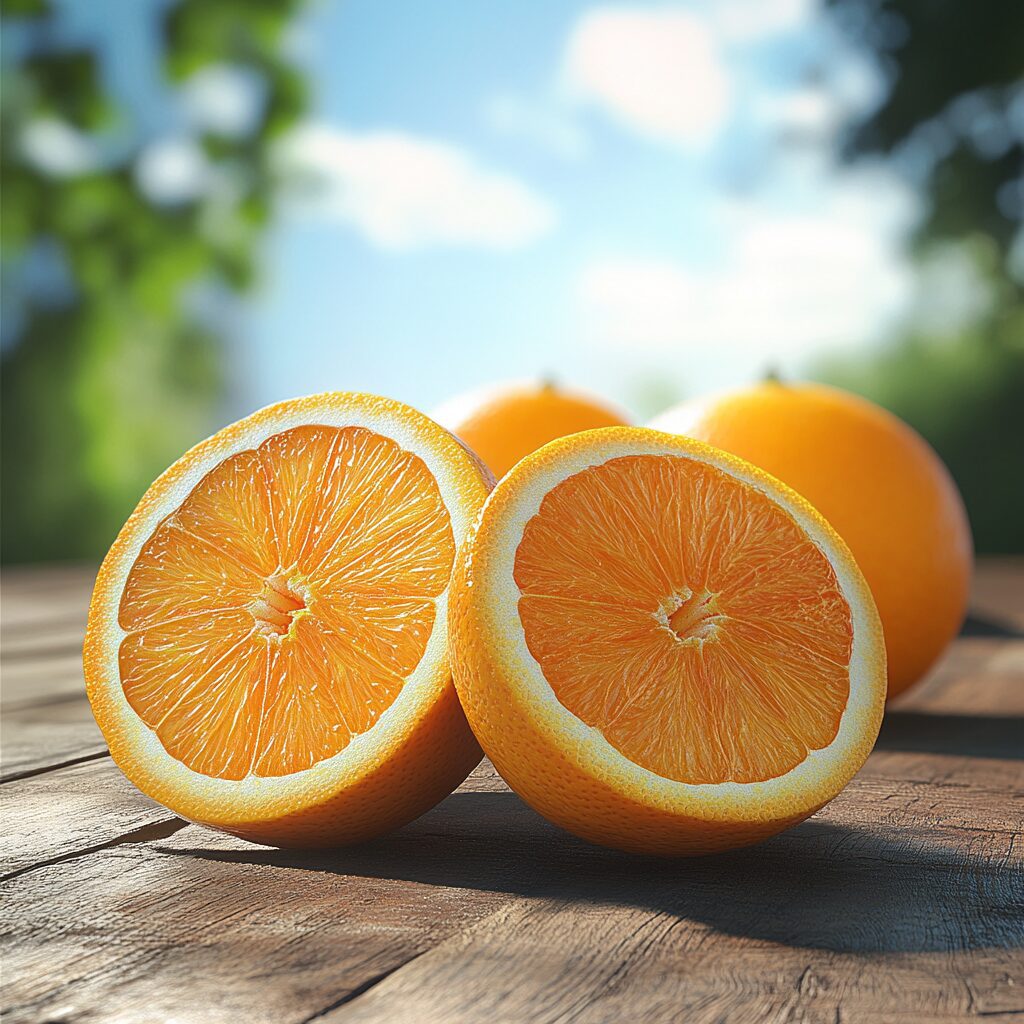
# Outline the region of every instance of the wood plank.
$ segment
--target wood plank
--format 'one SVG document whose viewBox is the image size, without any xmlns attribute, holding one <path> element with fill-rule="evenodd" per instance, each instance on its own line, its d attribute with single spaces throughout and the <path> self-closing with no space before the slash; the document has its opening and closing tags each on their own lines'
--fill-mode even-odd
<svg viewBox="0 0 1024 1024">
<path fill-rule="evenodd" d="M 62 621 L 74 617 L 84 620 L 97 569 L 96 565 L 56 565 L 46 566 L 4 568 L 0 575 L 0 603 L 3 609 L 3 621 L 0 625 L 0 639 L 6 642 L 15 634 L 23 631 L 36 632 L 55 620 Z"/>
<path fill-rule="evenodd" d="M 245 1021 L 284 1024 L 306 1021 L 488 913 L 497 898 L 484 894 L 469 902 L 461 891 L 340 876 L 203 861 L 184 869 L 178 862 L 142 847 L 125 847 L 54 869 L 45 880 L 28 874 L 21 890 L 8 898 L 16 920 L 5 956 L 4 1022 L 127 1020 Z M 56 904 L 51 889 L 55 882 L 74 895 Z M 90 897 L 102 893 L 99 907 Z"/>
<path fill-rule="evenodd" d="M 7 628 L 1 642 L 4 660 L 8 663 L 32 658 L 71 654 L 81 656 L 85 625 L 82 608 L 76 606 L 60 617 L 56 615 L 30 628 Z"/>
<path fill-rule="evenodd" d="M 522 850 L 507 844 L 480 855 L 470 886 L 490 884 L 492 857 L 531 867 L 510 869 L 518 901 L 391 975 L 363 997 L 325 1016 L 326 1021 L 532 1021 L 909 1020 L 960 1021 L 983 1015 L 1024 1015 L 1024 852 L 1019 838 L 1024 809 L 1024 672 L 1007 671 L 1006 642 L 985 639 L 954 652 L 951 676 L 939 672 L 898 710 L 890 710 L 879 748 L 846 791 L 812 820 L 758 848 L 678 866 L 619 857 L 615 853 L 569 851 L 556 831 Z M 930 709 L 951 706 L 951 696 L 980 698 L 981 705 L 1002 715 L 943 714 Z M 974 687 L 962 685 L 964 669 L 973 670 Z"/>
<path fill-rule="evenodd" d="M 41 655 L 28 659 L 4 660 L 2 666 L 3 691 L 2 711 L 74 698 L 85 698 L 85 688 L 81 649 L 75 651 Z"/>
<path fill-rule="evenodd" d="M 88 603 L 95 572 L 92 566 L 58 567 L 40 569 L 5 569 L 0 577 L 0 599 L 3 613 L 0 628 L 0 657 L 2 661 L 2 705 L 4 711 L 73 696 L 84 696 L 84 681 L 81 664 L 81 648 L 85 630 Z"/>
<path fill-rule="evenodd" d="M 1019 631 L 1024 631 L 1024 556 L 983 557 L 978 559 L 972 588 L 971 605 L 975 614 L 1008 624 Z"/>
<path fill-rule="evenodd" d="M 95 575 L 95 566 L 57 566 L 44 569 L 6 568 L 0 576 L 3 618 L 0 630 L 0 676 L 2 680 L 0 727 L 0 779 L 6 782 L 83 759 L 99 757 L 107 747 L 94 721 L 85 694 L 81 657 L 88 601 Z"/>
<path fill-rule="evenodd" d="M 883 753 L 873 755 L 871 769 L 816 818 L 757 848 L 683 863 L 639 859 L 586 847 L 529 821 L 528 812 L 508 796 L 506 816 L 516 823 L 481 848 L 458 839 L 459 863 L 434 865 L 439 881 L 458 873 L 471 888 L 498 884 L 520 896 L 517 901 L 401 969 L 359 999 L 324 1017 L 328 1021 L 661 1021 L 776 1020 L 897 1019 L 960 1020 L 983 1013 L 1024 1011 L 1024 856 L 1018 839 L 1022 805 L 1003 807 L 1007 790 L 985 787 L 990 765 L 984 759 Z M 919 759 L 918 775 L 930 761 L 936 780 L 911 785 L 893 777 L 910 757 Z M 402 877 L 424 878 L 425 864 L 409 862 Z M 1024 766 L 1015 763 L 1016 792 L 1024 791 Z M 955 764 L 957 782 L 947 780 Z"/>
<path fill-rule="evenodd" d="M 791 1022 L 927 1022 L 934 1024 L 997 1019 L 1014 1021 L 1024 1008 L 1018 994 L 1023 980 L 1019 955 L 1005 950 L 980 950 L 967 957 L 938 953 L 859 955 L 725 940 L 706 930 L 680 927 L 672 909 L 656 914 L 609 915 L 602 906 L 586 906 L 577 914 L 550 905 L 521 903 L 396 972 L 361 998 L 322 1016 L 325 1024 L 386 1021 L 390 1024 L 418 1024 L 425 1021 L 474 1024 L 482 1020 L 592 1024 L 626 1021 L 637 1024 L 719 1024 L 724 1021 Z"/>
<path fill-rule="evenodd" d="M 35 704 L 11 710 L 5 709 L 0 717 L 0 745 L 3 757 L 0 763 L 0 779 L 5 782 L 27 777 L 74 762 L 99 757 L 106 753 L 106 744 L 93 717 L 88 702 L 83 695 L 69 700 L 42 705 Z"/>
<path fill-rule="evenodd" d="M 926 681 L 902 695 L 888 707 L 876 749 L 916 751 L 967 756 L 1019 759 L 1024 738 L 1024 641 L 982 637 L 962 637 L 954 645 Z"/>
<path fill-rule="evenodd" d="M 91 850 L 102 849 L 150 826 L 180 821 L 172 813 L 139 792 L 120 772 L 108 756 L 7 783 L 0 787 L 0 808 L 3 814 L 4 828 L 0 844 L 0 874 L 7 878 L 58 860 L 74 859 Z"/>
<path fill-rule="evenodd" d="M 904 693 L 891 704 L 887 710 L 910 711 L 916 710 L 997 716 L 1019 715 L 1024 713 L 1024 640 L 983 637 L 963 637 L 955 642 L 926 680 Z"/>
<path fill-rule="evenodd" d="M 394 879 L 385 872 L 348 874 L 328 855 L 299 855 L 299 861 L 190 824 L 171 834 L 166 821 L 158 839 L 142 828 L 97 850 L 38 864 L 4 885 L 4 903 L 9 924 L 4 937 L 5 983 L 2 1013 L 5 1022 L 59 1019 L 64 1022 L 106 1019 L 302 1022 L 358 993 L 373 982 L 507 903 L 511 897 L 497 889 L 469 894 L 460 886 Z M 398 840 L 407 859 L 428 848 L 434 857 L 451 857 L 447 836 L 451 808 L 440 807 L 384 843 L 362 847 L 362 856 L 370 860 Z M 501 805 L 473 823 L 479 834 L 497 835 L 502 828 Z M 83 789 L 82 769 L 71 769 L 39 777 L 51 784 L 59 777 Z M 497 782 L 493 770 L 483 770 L 467 787 L 468 793 Z M 94 819 L 100 805 L 78 801 L 75 812 Z M 281 863 L 264 862 L 264 855 L 281 856 Z"/>
<path fill-rule="evenodd" d="M 667 1020 L 669 1007 L 702 1021 L 737 1006 L 769 1006 L 778 1019 L 795 1007 L 826 1013 L 841 1002 L 885 1015 L 895 1005 L 913 1005 L 936 1019 L 966 1019 L 971 1003 L 944 995 L 950 971 L 963 977 L 955 992 L 974 991 L 974 1005 L 996 1005 L 1014 966 L 1001 947 L 1024 944 L 1013 901 L 1024 897 L 1017 833 L 1021 809 L 1006 805 L 1007 792 L 1024 790 L 1024 764 L 951 754 L 881 751 L 841 797 L 814 820 L 762 846 L 722 857 L 680 863 L 634 858 L 589 846 L 543 822 L 486 769 L 429 815 L 377 844 L 333 853 L 266 850 L 191 825 L 155 842 L 123 843 L 34 869 L 10 884 L 5 898 L 17 926 L 9 938 L 15 983 L 4 1019 L 88 1019 L 104 1012 L 129 1019 L 144 1011 L 212 1020 L 298 1021 L 336 1005 L 335 1019 L 397 1020 L 613 1020 L 628 1006 L 638 1011 L 628 1019 Z M 88 905 L 73 905 L 74 927 L 68 928 L 66 901 L 53 893 L 88 893 Z M 86 775 L 83 765 L 29 782 Z M 352 995 L 386 974 L 391 976 L 354 999 Z M 66 806 L 61 819 L 84 815 Z M 882 970 L 895 957 L 899 969 Z"/>
</svg>

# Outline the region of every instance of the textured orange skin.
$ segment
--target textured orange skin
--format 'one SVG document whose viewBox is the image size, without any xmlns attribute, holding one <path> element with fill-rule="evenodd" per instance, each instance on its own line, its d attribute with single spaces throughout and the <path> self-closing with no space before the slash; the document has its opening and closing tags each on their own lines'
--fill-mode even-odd
<svg viewBox="0 0 1024 1024">
<path fill-rule="evenodd" d="M 376 751 L 370 766 L 354 778 L 338 777 L 323 789 L 310 788 L 270 812 L 253 818 L 242 800 L 215 809 L 191 795 L 174 789 L 139 753 L 117 717 L 105 675 L 104 606 L 118 583 L 116 565 L 136 534 L 138 525 L 203 454 L 253 422 L 272 421 L 284 410 L 309 409 L 311 424 L 324 403 L 343 403 L 380 410 L 412 421 L 433 439 L 457 465 L 464 495 L 479 508 L 493 483 L 487 472 L 459 440 L 413 409 L 384 398 L 340 393 L 293 400 L 268 407 L 221 431 L 189 451 L 154 482 L 117 537 L 100 568 L 93 594 L 83 652 L 84 675 L 93 713 L 105 737 L 113 760 L 140 790 L 188 820 L 240 836 L 253 842 L 284 847 L 317 847 L 346 845 L 371 839 L 411 821 L 439 802 L 461 783 L 482 758 L 482 752 L 465 719 L 452 680 L 449 656 L 440 659 L 432 678 L 435 694 L 427 710 L 417 719 L 407 719 L 401 732 L 386 746 Z"/>
<path fill-rule="evenodd" d="M 405 825 L 431 809 L 460 785 L 481 760 L 483 753 L 468 727 L 453 686 L 450 680 L 435 703 L 405 734 L 397 751 L 376 765 L 373 772 L 319 804 L 266 821 L 226 825 L 204 822 L 247 840 L 265 845 L 305 848 L 349 845 L 369 840 Z"/>
<path fill-rule="evenodd" d="M 481 587 L 473 584 L 491 572 L 486 539 L 505 512 L 510 493 L 542 463 L 559 459 L 559 453 L 592 437 L 613 433 L 602 430 L 581 437 L 561 439 L 524 460 L 496 487 L 459 552 L 450 590 L 449 635 L 454 653 L 455 682 L 464 711 L 476 737 L 501 776 L 522 799 L 551 822 L 591 842 L 633 853 L 672 856 L 694 856 L 752 845 L 798 823 L 828 803 L 862 765 L 873 746 L 882 718 L 882 685 L 885 669 L 881 630 L 866 583 L 861 578 L 859 592 L 873 616 L 874 664 L 879 689 L 873 718 L 851 760 L 848 771 L 822 799 L 811 802 L 782 801 L 758 822 L 733 813 L 725 800 L 712 818 L 700 818 L 649 805 L 638 796 L 613 786 L 578 763 L 557 737 L 537 728 L 508 670 L 495 658 L 489 639 L 493 628 L 480 599 Z M 802 497 L 783 487 L 790 501 L 815 518 L 831 534 L 835 533 Z M 651 431 L 644 428 L 625 428 L 613 432 L 641 443 Z M 700 443 L 679 438 L 682 447 L 707 448 Z"/>
<path fill-rule="evenodd" d="M 965 508 L 955 484 L 941 460 L 919 434 L 892 414 L 857 396 L 821 385 L 768 382 L 747 389 L 682 404 L 658 416 L 650 426 L 703 440 L 759 466 L 801 493 L 826 517 L 850 547 L 871 588 L 882 620 L 887 650 L 890 700 L 922 678 L 957 634 L 966 612 L 973 561 L 973 545 Z"/>
<path fill-rule="evenodd" d="M 550 383 L 530 386 L 514 386 L 487 394 L 474 404 L 460 407 L 457 421 L 441 421 L 476 452 L 498 480 L 524 457 L 554 439 L 592 428 L 623 425 L 628 422 L 621 413 L 592 396 L 560 389 Z M 461 401 L 457 398 L 452 404 L 453 408 Z"/>
</svg>

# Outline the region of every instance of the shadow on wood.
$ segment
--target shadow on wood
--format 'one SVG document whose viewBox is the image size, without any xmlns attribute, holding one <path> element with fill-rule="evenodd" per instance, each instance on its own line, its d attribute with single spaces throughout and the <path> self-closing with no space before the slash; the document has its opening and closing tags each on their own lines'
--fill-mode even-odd
<svg viewBox="0 0 1024 1024">
<path fill-rule="evenodd" d="M 908 751 L 992 758 L 1024 760 L 1024 718 L 1012 716 L 1001 717 L 995 716 L 956 715 L 897 710 L 888 710 L 876 746 L 880 750 Z"/>
<path fill-rule="evenodd" d="M 1012 639 L 1019 639 L 1024 638 L 1024 633 L 1011 624 L 1000 621 L 990 616 L 972 613 L 967 615 L 960 629 L 960 635 L 970 637 L 994 637 Z"/>
<path fill-rule="evenodd" d="M 638 907 L 706 924 L 721 932 L 793 946 L 847 952 L 907 952 L 1024 945 L 1024 923 L 1014 909 L 1024 895 L 1024 873 L 1001 858 L 978 859 L 969 852 L 968 834 L 959 846 L 938 845 L 925 829 L 895 828 L 868 830 L 813 820 L 756 847 L 717 856 L 675 861 L 631 856 L 587 844 L 548 824 L 511 793 L 456 792 L 426 816 L 387 838 L 361 847 L 335 851 L 243 850 L 162 847 L 167 854 L 325 872 L 338 875 L 390 879 L 468 890 L 488 890 L 547 900 Z"/>
</svg>

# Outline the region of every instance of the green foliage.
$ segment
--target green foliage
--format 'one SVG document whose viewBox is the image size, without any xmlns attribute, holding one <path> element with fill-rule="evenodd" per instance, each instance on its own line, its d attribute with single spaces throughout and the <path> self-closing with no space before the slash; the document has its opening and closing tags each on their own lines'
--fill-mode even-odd
<svg viewBox="0 0 1024 1024">
<path fill-rule="evenodd" d="M 929 440 L 949 466 L 966 500 L 977 549 L 982 552 L 1024 552 L 1024 305 L 1021 282 L 1009 272 L 1009 254 L 1024 215 L 1012 195 L 1024 195 L 1024 138 L 1013 124 L 1012 105 L 1024 103 L 1024 4 L 989 0 L 829 0 L 832 12 L 862 46 L 868 47 L 891 78 L 892 86 L 882 105 L 849 134 L 846 157 L 886 156 L 917 179 L 926 201 L 926 212 L 915 242 L 917 253 L 926 259 L 938 241 L 953 241 L 981 260 L 994 297 L 989 311 L 971 326 L 953 335 L 911 328 L 871 357 L 834 359 L 819 367 L 817 376 L 868 396 L 907 420 Z"/>
<path fill-rule="evenodd" d="M 300 115 L 306 99 L 302 80 L 279 54 L 279 40 L 300 0 L 185 0 L 159 11 L 168 88 L 213 62 L 242 66 L 263 78 L 266 102 L 254 129 L 240 137 L 200 136 L 217 187 L 187 201 L 157 203 L 140 191 L 134 171 L 144 132 L 126 131 L 121 100 L 103 86 L 103 53 L 52 49 L 48 27 L 60 13 L 49 4 L 4 0 L 5 22 L 28 28 L 29 47 L 5 63 L 2 96 L 5 144 L 0 159 L 3 186 L 2 251 L 5 304 L 18 323 L 4 347 L 2 372 L 3 560 L 12 561 L 91 557 L 101 554 L 149 482 L 189 445 L 210 431 L 223 387 L 220 338 L 193 300 L 199 288 L 238 291 L 252 281 L 259 237 L 268 217 L 274 184 L 268 143 Z M 27 127 L 52 118 L 99 154 L 90 166 L 64 172 L 32 163 L 19 144 Z"/>
<path fill-rule="evenodd" d="M 850 133 L 847 145 L 848 156 L 883 155 L 917 165 L 932 202 L 920 233 L 923 242 L 980 231 L 992 237 L 1005 251 L 1020 223 L 1006 211 L 1009 191 L 1020 181 L 1024 158 L 1024 138 L 1012 125 L 1011 107 L 1024 86 L 1024 4 L 1010 0 L 828 0 L 832 14 L 858 44 L 872 51 L 877 63 L 892 77 L 892 87 L 882 105 Z"/>
</svg>

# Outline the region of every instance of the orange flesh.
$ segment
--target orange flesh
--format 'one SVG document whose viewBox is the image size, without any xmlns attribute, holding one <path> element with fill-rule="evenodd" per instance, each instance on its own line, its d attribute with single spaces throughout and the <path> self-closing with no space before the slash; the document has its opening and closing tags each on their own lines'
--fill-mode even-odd
<svg viewBox="0 0 1024 1024">
<path fill-rule="evenodd" d="M 254 449 L 236 453 L 213 469 L 145 543 L 129 575 L 119 609 L 119 625 L 128 633 L 119 650 L 121 681 L 127 700 L 172 756 L 196 772 L 223 779 L 288 775 L 336 754 L 381 718 L 421 659 L 434 624 L 436 600 L 447 587 L 456 549 L 450 519 L 435 481 L 423 461 L 385 437 L 361 427 L 301 426 L 278 433 Z"/>
<path fill-rule="evenodd" d="M 663 777 L 691 784 L 762 781 L 784 774 L 835 738 L 849 695 L 849 667 L 853 636 L 851 614 L 829 561 L 783 508 L 759 491 L 716 468 L 683 457 L 644 455 L 617 458 L 567 478 L 546 495 L 537 514 L 528 523 L 517 551 L 514 576 L 521 593 L 519 611 L 528 647 L 559 701 L 631 761 Z"/>
</svg>

